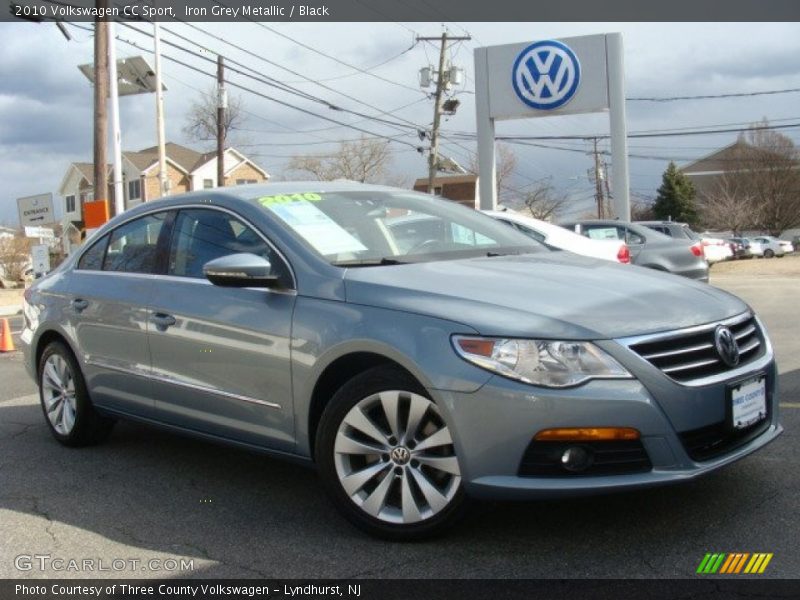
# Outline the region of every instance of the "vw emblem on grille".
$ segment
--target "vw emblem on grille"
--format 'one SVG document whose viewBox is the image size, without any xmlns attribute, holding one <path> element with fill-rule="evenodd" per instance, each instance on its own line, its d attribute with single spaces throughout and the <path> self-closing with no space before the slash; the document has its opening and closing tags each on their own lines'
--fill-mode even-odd
<svg viewBox="0 0 800 600">
<path fill-rule="evenodd" d="M 394 462 L 399 465 L 403 465 L 407 463 L 410 459 L 410 452 L 405 446 L 399 446 L 392 449 L 390 456 L 393 461 Z"/>
<path fill-rule="evenodd" d="M 732 367 L 738 365 L 740 358 L 740 353 L 737 341 L 729 328 L 725 326 L 718 326 L 715 331 L 714 337 L 716 349 L 721 359 L 727 366 Z"/>
<path fill-rule="evenodd" d="M 578 89 L 581 74 L 579 61 L 573 51 L 566 45 L 561 42 L 551 40 L 536 42 L 527 47 L 519 54 L 514 63 L 512 73 L 512 82 L 514 91 L 522 102 L 535 109 L 548 110 L 556 109 L 570 101 Z"/>
</svg>

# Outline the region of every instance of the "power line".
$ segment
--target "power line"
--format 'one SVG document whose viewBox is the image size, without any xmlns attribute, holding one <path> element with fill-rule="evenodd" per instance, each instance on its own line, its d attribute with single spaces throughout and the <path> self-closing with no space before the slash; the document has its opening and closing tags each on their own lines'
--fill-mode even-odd
<svg viewBox="0 0 800 600">
<path fill-rule="evenodd" d="M 265 63 L 283 70 L 334 93 L 338 94 L 362 105 L 377 111 L 379 115 L 389 114 L 389 111 L 384 111 L 358 98 L 319 82 L 300 73 L 264 57 L 228 40 L 186 21 L 184 24 L 200 32 Z M 205 47 L 201 44 L 171 30 L 166 30 L 171 34 L 209 52 L 219 53 Z M 284 82 L 268 77 L 272 81 L 293 90 L 300 95 L 313 96 L 296 88 L 292 88 Z M 265 77 L 258 70 L 238 62 L 232 61 L 237 65 Z M 414 128 L 419 128 L 417 124 L 401 119 Z M 343 110 L 336 105 L 323 101 L 335 109 Z"/>
<path fill-rule="evenodd" d="M 753 92 L 732 93 L 684 96 L 660 97 L 629 97 L 625 100 L 632 101 L 655 102 L 668 102 L 688 100 L 694 100 L 717 99 L 728 98 L 751 97 L 792 93 L 800 92 L 800 88 L 788 88 L 790 89 L 769 90 Z"/>
<path fill-rule="evenodd" d="M 360 127 L 345 123 L 292 104 L 288 102 L 263 93 L 233 81 L 227 80 L 226 82 L 232 86 L 247 92 L 308 115 L 328 121 L 366 134 L 373 137 L 408 146 L 417 150 L 417 146 L 413 144 L 371 131 Z M 162 54 L 163 58 L 193 71 L 209 77 L 215 77 L 215 75 L 168 55 Z M 118 36 L 115 39 L 144 51 L 149 51 L 136 43 Z"/>
<path fill-rule="evenodd" d="M 351 64 L 300 41 L 260 22 L 248 17 L 248 20 L 280 37 L 285 39 L 310 51 L 357 71 L 390 84 L 416 92 L 421 92 L 421 90 L 417 89 L 370 72 L 360 67 Z M 213 0 L 214 3 L 225 8 L 231 8 L 219 0 Z"/>
<path fill-rule="evenodd" d="M 363 71 L 371 71 L 383 66 L 403 56 L 412 50 L 417 45 L 413 42 L 412 45 L 399 53 L 392 56 L 380 62 L 369 67 L 365 67 Z M 317 79 L 316 82 L 325 82 L 343 79 L 359 75 L 357 71 L 356 73 L 352 73 Z M 304 78 L 300 80 L 295 80 L 283 81 L 287 84 L 302 83 L 306 81 Z"/>
<path fill-rule="evenodd" d="M 285 84 L 267 76 L 260 75 L 257 70 L 206 47 L 166 28 L 162 27 L 164 31 L 195 45 L 204 51 L 225 57 L 226 61 L 249 71 L 250 73 L 228 66 L 228 70 L 293 95 L 300 97 L 309 101 L 321 104 L 333 110 L 345 112 L 367 119 L 386 124 L 396 128 L 412 128 L 416 130 L 418 126 L 414 123 L 406 124 L 392 121 L 339 106 L 326 100 Z M 163 40 L 163 43 L 210 63 L 216 63 L 216 60 L 168 40 Z M 143 31 L 123 22 L 124 26 L 142 35 L 153 37 L 150 33 Z M 376 110 L 380 110 L 375 107 L 346 94 L 341 94 Z M 388 111 L 383 111 L 378 114 L 387 114 Z"/>
</svg>

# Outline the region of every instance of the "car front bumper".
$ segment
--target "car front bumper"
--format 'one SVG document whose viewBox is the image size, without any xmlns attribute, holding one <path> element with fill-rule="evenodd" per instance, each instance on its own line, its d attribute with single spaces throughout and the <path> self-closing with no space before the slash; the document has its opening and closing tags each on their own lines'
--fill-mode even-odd
<svg viewBox="0 0 800 600">
<path fill-rule="evenodd" d="M 691 480 L 736 461 L 763 447 L 784 431 L 779 422 L 776 366 L 771 353 L 750 366 L 751 374 L 763 373 L 767 379 L 768 414 L 751 435 L 731 444 L 724 450 L 707 459 L 693 460 L 681 434 L 719 423 L 725 419 L 729 380 L 692 390 L 671 382 L 667 388 L 650 387 L 659 391 L 653 395 L 640 379 L 593 381 L 580 387 L 564 390 L 538 388 L 495 376 L 476 393 L 433 392 L 450 426 L 466 491 L 470 496 L 489 499 L 531 499 L 613 492 Z M 545 428 L 624 427 L 637 429 L 651 466 L 646 471 L 623 474 L 589 475 L 564 471 L 557 476 L 531 476 L 522 471 L 523 458 L 536 433 Z M 681 403 L 697 407 L 699 401 L 707 406 L 689 411 Z M 681 388 L 685 390 L 683 398 L 679 394 Z"/>
</svg>

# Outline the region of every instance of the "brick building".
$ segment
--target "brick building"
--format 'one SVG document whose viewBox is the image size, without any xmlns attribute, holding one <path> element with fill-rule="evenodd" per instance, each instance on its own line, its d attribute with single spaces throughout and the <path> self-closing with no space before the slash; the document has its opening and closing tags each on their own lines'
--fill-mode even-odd
<svg viewBox="0 0 800 600">
<path fill-rule="evenodd" d="M 466 174 L 464 175 L 457 175 L 439 176 L 434 179 L 434 188 L 435 194 L 442 197 L 475 209 L 479 208 L 478 176 L 473 174 Z M 416 191 L 427 192 L 428 188 L 428 178 L 420 178 L 415 181 L 413 189 Z"/>
</svg>

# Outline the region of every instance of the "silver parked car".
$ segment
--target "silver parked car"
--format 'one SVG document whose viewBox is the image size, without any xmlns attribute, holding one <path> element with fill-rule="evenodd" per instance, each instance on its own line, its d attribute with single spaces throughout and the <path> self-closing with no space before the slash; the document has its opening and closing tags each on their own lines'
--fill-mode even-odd
<svg viewBox="0 0 800 600">
<path fill-rule="evenodd" d="M 54 437 L 65 446 L 83 446 L 105 440 L 117 419 L 135 419 L 215 441 L 315 464 L 332 501 L 350 520 L 367 531 L 394 539 L 418 538 L 438 531 L 458 517 L 467 497 L 531 499 L 622 490 L 690 480 L 750 454 L 780 435 L 776 366 L 767 332 L 748 306 L 728 293 L 684 278 L 548 250 L 526 236 L 478 212 L 433 197 L 397 189 L 345 182 L 256 185 L 196 192 L 140 205 L 108 222 L 76 254 L 26 291 L 22 340 L 27 369 L 39 384 L 43 414 Z M 419 216 L 440 222 L 434 238 L 400 242 L 387 224 Z"/>
<path fill-rule="evenodd" d="M 689 278 L 707 282 L 709 269 L 705 259 L 702 244 L 699 240 L 673 238 L 642 224 L 613 220 L 582 220 L 577 222 L 561 223 L 562 226 L 593 239 L 617 239 L 623 241 L 629 246 L 631 264 L 684 276 Z"/>
</svg>

